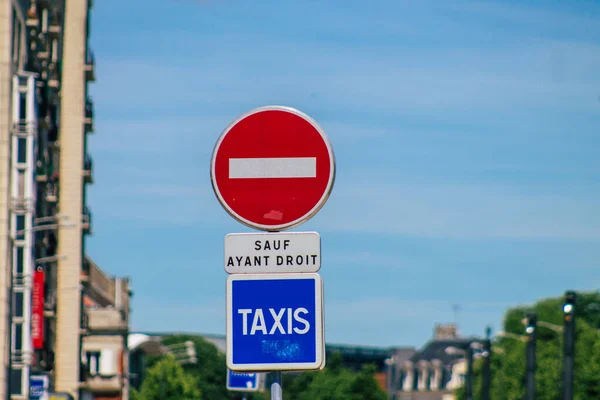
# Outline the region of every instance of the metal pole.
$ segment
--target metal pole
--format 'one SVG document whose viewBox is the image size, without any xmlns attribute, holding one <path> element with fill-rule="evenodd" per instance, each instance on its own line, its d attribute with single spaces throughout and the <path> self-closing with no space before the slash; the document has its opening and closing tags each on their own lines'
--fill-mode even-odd
<svg viewBox="0 0 600 400">
<path fill-rule="evenodd" d="M 486 338 L 483 344 L 484 357 L 483 372 L 482 389 L 481 400 L 490 400 L 491 374 L 491 358 L 492 354 L 491 349 L 491 328 L 487 326 L 486 333 Z"/>
<path fill-rule="evenodd" d="M 526 400 L 535 400 L 535 394 L 536 384 L 535 380 L 536 368 L 536 330 L 537 318 L 536 314 L 532 313 L 528 317 L 527 335 L 528 334 L 526 349 Z"/>
<path fill-rule="evenodd" d="M 271 400 L 282 400 L 282 376 L 281 371 L 272 371 L 271 374 Z"/>
<path fill-rule="evenodd" d="M 386 389 L 388 396 L 388 400 L 395 400 L 395 378 L 396 374 L 395 367 L 395 356 L 386 359 L 385 364 L 387 368 L 386 373 Z"/>
<path fill-rule="evenodd" d="M 161 366 L 161 381 L 160 386 L 161 398 L 162 400 L 165 396 L 165 371 L 166 373 L 165 368 L 164 362 Z"/>
<path fill-rule="evenodd" d="M 563 396 L 564 400 L 573 400 L 574 390 L 574 369 L 575 323 L 575 314 L 576 296 L 575 292 L 569 291 L 566 294 L 566 300 L 563 307 L 564 317 L 564 346 L 563 369 L 563 380 L 564 384 L 563 391 Z"/>
<path fill-rule="evenodd" d="M 499 356 L 500 362 L 498 373 L 499 377 L 498 384 L 498 391 L 499 395 L 498 399 L 501 400 L 505 399 L 504 394 L 504 373 L 503 369 L 504 367 L 504 363 L 503 359 Z"/>
<path fill-rule="evenodd" d="M 466 389 L 466 400 L 473 400 L 473 387 L 472 383 L 473 377 L 473 350 L 472 343 L 469 343 L 469 346 L 467 350 L 467 364 Z"/>
</svg>

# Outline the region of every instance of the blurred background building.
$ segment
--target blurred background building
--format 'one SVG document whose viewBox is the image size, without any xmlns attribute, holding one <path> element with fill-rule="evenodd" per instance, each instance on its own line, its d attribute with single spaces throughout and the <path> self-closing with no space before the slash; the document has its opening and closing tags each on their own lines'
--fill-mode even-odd
<svg viewBox="0 0 600 400">
<path fill-rule="evenodd" d="M 75 399 L 127 399 L 127 345 L 130 292 L 129 280 L 107 276 L 85 253 L 86 241 L 92 230 L 92 218 L 86 199 L 86 186 L 93 182 L 92 160 L 87 150 L 87 139 L 94 129 L 93 105 L 87 85 L 95 80 L 95 61 L 89 45 L 91 0 L 0 0 L 0 258 L 0 330 L 3 334 L 0 343 L 0 399 L 34 399 L 47 392 L 67 393 Z"/>
</svg>

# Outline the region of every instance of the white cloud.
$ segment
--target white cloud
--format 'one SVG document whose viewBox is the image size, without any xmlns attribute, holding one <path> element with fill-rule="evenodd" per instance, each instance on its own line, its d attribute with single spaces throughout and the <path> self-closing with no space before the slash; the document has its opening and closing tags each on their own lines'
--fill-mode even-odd
<svg viewBox="0 0 600 400">
<path fill-rule="evenodd" d="M 221 215 L 214 213 L 215 208 L 220 208 L 209 184 L 202 187 L 191 185 L 171 183 L 137 184 L 131 183 L 112 186 L 110 191 L 94 193 L 92 202 L 94 213 L 105 218 L 115 218 L 129 220 L 136 220 L 190 226 L 201 222 L 208 223 L 219 221 Z"/>
<path fill-rule="evenodd" d="M 429 300 L 405 300 L 395 297 L 370 297 L 347 301 L 332 301 L 326 303 L 326 312 L 337 322 L 352 322 L 357 320 L 367 322 L 381 322 L 382 317 L 392 319 L 409 320 L 415 318 L 424 318 L 430 320 L 448 320 L 452 315 L 452 304 L 466 304 L 460 309 L 465 313 L 488 313 L 492 310 L 503 310 L 511 304 L 507 302 L 471 301 Z"/>
<path fill-rule="evenodd" d="M 576 43 L 532 40 L 517 48 L 428 50 L 412 51 L 410 57 L 361 49 L 344 48 L 333 51 L 326 45 L 290 43 L 276 39 L 267 39 L 266 45 L 281 56 L 274 64 L 266 66 L 263 59 L 245 49 L 240 49 L 242 54 L 231 49 L 218 51 L 200 65 L 170 66 L 132 60 L 106 60 L 103 67 L 107 77 L 95 95 L 101 102 L 111 106 L 173 113 L 181 107 L 195 107 L 215 110 L 229 107 L 242 110 L 250 104 L 283 103 L 298 104 L 321 110 L 324 116 L 328 111 L 351 110 L 384 113 L 428 115 L 451 111 L 457 115 L 480 119 L 478 112 L 521 114 L 525 111 L 561 111 L 596 112 L 598 108 L 598 90 L 591 84 L 599 82 L 597 71 L 600 66 L 600 47 Z M 154 76 L 162 76 L 158 82 Z"/>
<path fill-rule="evenodd" d="M 480 136 L 487 143 L 499 141 L 499 130 L 525 126 L 536 132 L 553 116 L 571 111 L 593 115 L 600 109 L 597 85 L 600 81 L 600 47 L 586 43 L 529 38 L 516 47 L 483 48 L 415 49 L 405 52 L 367 46 L 320 43 L 253 34 L 219 33 L 197 39 L 201 54 L 171 59 L 105 59 L 98 65 L 101 84 L 95 90 L 100 112 L 135 111 L 137 120 L 98 122 L 99 134 L 91 139 L 93 149 L 101 154 L 143 154 L 138 158 L 125 158 L 105 169 L 120 173 L 120 167 L 136 183 L 154 183 L 153 192 L 121 182 L 94 196 L 109 196 L 121 189 L 131 203 L 119 205 L 106 213 L 135 218 L 140 214 L 167 221 L 174 212 L 176 221 L 210 219 L 218 207 L 208 181 L 208 164 L 213 145 L 225 125 L 250 107 L 276 102 L 316 111 L 314 115 L 336 143 L 354 143 L 364 139 L 398 136 L 378 146 L 403 146 L 407 138 L 384 128 L 359 125 L 341 119 L 340 114 L 352 119 L 353 113 L 368 112 L 375 122 L 380 115 L 403 121 L 417 116 L 442 122 L 455 118 L 476 127 L 485 124 Z M 458 186 L 404 186 L 376 184 L 349 185 L 338 178 L 331 200 L 318 218 L 326 229 L 438 237 L 599 238 L 600 226 L 594 207 L 597 195 L 587 198 L 561 194 L 544 195 L 522 187 Z M 524 172 L 523 161 L 490 160 L 501 172 Z M 496 4 L 477 5 L 465 3 L 457 7 L 472 7 L 476 12 L 503 13 L 508 10 Z M 466 137 L 454 127 L 445 143 Z M 139 206 L 133 199 L 144 199 L 147 194 L 161 198 Z M 553 173 L 557 163 L 547 162 L 543 174 Z M 261 43 L 266 51 L 259 52 L 247 42 Z M 514 121 L 506 115 L 532 115 Z M 513 8 L 509 10 L 511 18 L 522 18 Z M 357 148 L 347 147 L 345 154 L 355 155 Z M 265 64 L 265 53 L 278 55 Z M 407 151 L 429 151 L 422 145 Z M 540 18 L 539 10 L 524 18 Z M 513 148 L 513 143 L 504 141 L 504 150 Z M 201 190 L 194 181 L 197 175 L 202 182 Z M 356 14 L 342 16 L 350 23 Z M 559 164 L 562 173 L 572 166 Z M 544 145 L 528 143 L 531 149 Z M 201 211 L 197 201 L 208 206 Z M 147 172 L 139 170 L 139 165 L 147 166 Z M 423 132 L 414 128 L 413 137 Z M 596 169 L 584 166 L 590 174 Z"/>
<path fill-rule="evenodd" d="M 479 15 L 482 19 L 488 17 L 502 18 L 502 20 L 523 23 L 531 26 L 532 24 L 539 25 L 546 27 L 550 26 L 567 27 L 589 34 L 594 31 L 600 32 L 600 29 L 595 18 L 590 14 L 586 13 L 586 4 L 579 8 L 579 12 L 566 12 L 566 10 L 558 8 L 545 7 L 540 4 L 523 2 L 513 3 L 505 3 L 498 1 L 455 1 L 446 3 L 446 7 L 464 13 L 474 13 Z M 588 6 L 593 5 L 591 1 Z"/>
<path fill-rule="evenodd" d="M 378 251 L 364 250 L 360 251 L 350 250 L 344 251 L 334 250 L 322 255 L 323 263 L 327 264 L 329 268 L 337 266 L 343 266 L 344 270 L 350 267 L 363 267 L 368 266 L 369 270 L 376 268 L 409 269 L 415 267 L 415 261 L 410 259 L 403 259 L 403 257 L 395 253 Z"/>
<path fill-rule="evenodd" d="M 91 138 L 91 146 L 94 151 L 108 152 L 153 153 L 176 152 L 185 152 L 196 151 L 202 154 L 210 154 L 213 146 L 221 132 L 229 123 L 228 116 L 220 117 L 212 115 L 189 118 L 184 117 L 176 118 L 168 118 L 164 117 L 159 119 L 150 118 L 133 120 L 120 120 L 100 119 L 97 123 L 96 129 L 98 133 Z"/>
<path fill-rule="evenodd" d="M 597 194 L 590 197 L 578 197 L 567 194 L 542 194 L 533 192 L 524 187 L 512 186 L 472 185 L 449 185 L 339 184 L 319 220 L 324 230 L 369 233 L 383 233 L 422 237 L 467 238 L 555 239 L 576 240 L 600 240 L 600 215 L 597 211 L 597 205 L 600 201 Z"/>
<path fill-rule="evenodd" d="M 124 197 L 143 197 L 150 196 L 174 198 L 188 198 L 193 199 L 206 198 L 213 194 L 211 188 L 205 188 L 196 186 L 166 183 L 146 184 L 135 184 L 124 185 L 116 188 L 115 196 Z"/>
<path fill-rule="evenodd" d="M 201 305 L 195 304 L 176 304 L 171 298 L 168 302 L 163 299 L 151 297 L 136 297 L 133 300 L 133 313 L 132 330 L 139 331 L 157 331 L 161 332 L 176 331 L 182 331 L 204 333 L 210 333 L 225 334 L 225 298 L 220 301 L 205 302 Z"/>
</svg>

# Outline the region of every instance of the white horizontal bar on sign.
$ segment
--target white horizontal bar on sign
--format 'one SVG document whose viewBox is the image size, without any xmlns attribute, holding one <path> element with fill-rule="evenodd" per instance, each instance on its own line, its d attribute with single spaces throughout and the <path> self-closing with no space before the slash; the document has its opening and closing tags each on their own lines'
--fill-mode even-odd
<svg viewBox="0 0 600 400">
<path fill-rule="evenodd" d="M 316 272 L 321 268 L 321 243 L 319 234 L 315 232 L 285 232 L 283 233 L 249 233 L 229 234 L 225 236 L 224 245 L 224 258 L 225 271 L 230 274 L 275 273 L 288 273 L 297 272 L 301 273 Z"/>
<path fill-rule="evenodd" d="M 316 157 L 298 157 L 296 158 L 229 158 L 229 179 L 235 179 L 264 178 L 316 178 Z"/>
</svg>

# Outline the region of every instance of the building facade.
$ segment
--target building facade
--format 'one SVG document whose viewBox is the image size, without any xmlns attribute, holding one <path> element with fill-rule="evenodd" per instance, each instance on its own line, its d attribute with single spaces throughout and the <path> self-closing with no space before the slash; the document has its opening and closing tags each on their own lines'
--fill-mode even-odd
<svg viewBox="0 0 600 400">
<path fill-rule="evenodd" d="M 0 0 L 0 258 L 0 330 L 2 337 L 0 344 L 0 399 L 34 399 L 42 392 L 59 392 L 76 399 L 127 399 L 127 338 L 130 290 L 128 279 L 108 277 L 85 253 L 85 242 L 91 232 L 92 222 L 86 196 L 86 186 L 92 182 L 92 161 L 87 151 L 87 138 L 93 131 L 93 105 L 88 92 L 88 83 L 95 81 L 95 61 L 89 45 L 91 0 Z"/>
<path fill-rule="evenodd" d="M 401 357 L 393 355 L 389 364 L 388 377 L 388 392 L 394 400 L 454 400 L 456 390 L 464 385 L 466 373 L 466 350 L 472 343 L 476 343 L 481 339 L 459 336 L 455 325 L 437 325 L 432 339 L 411 355 L 405 355 Z"/>
</svg>

